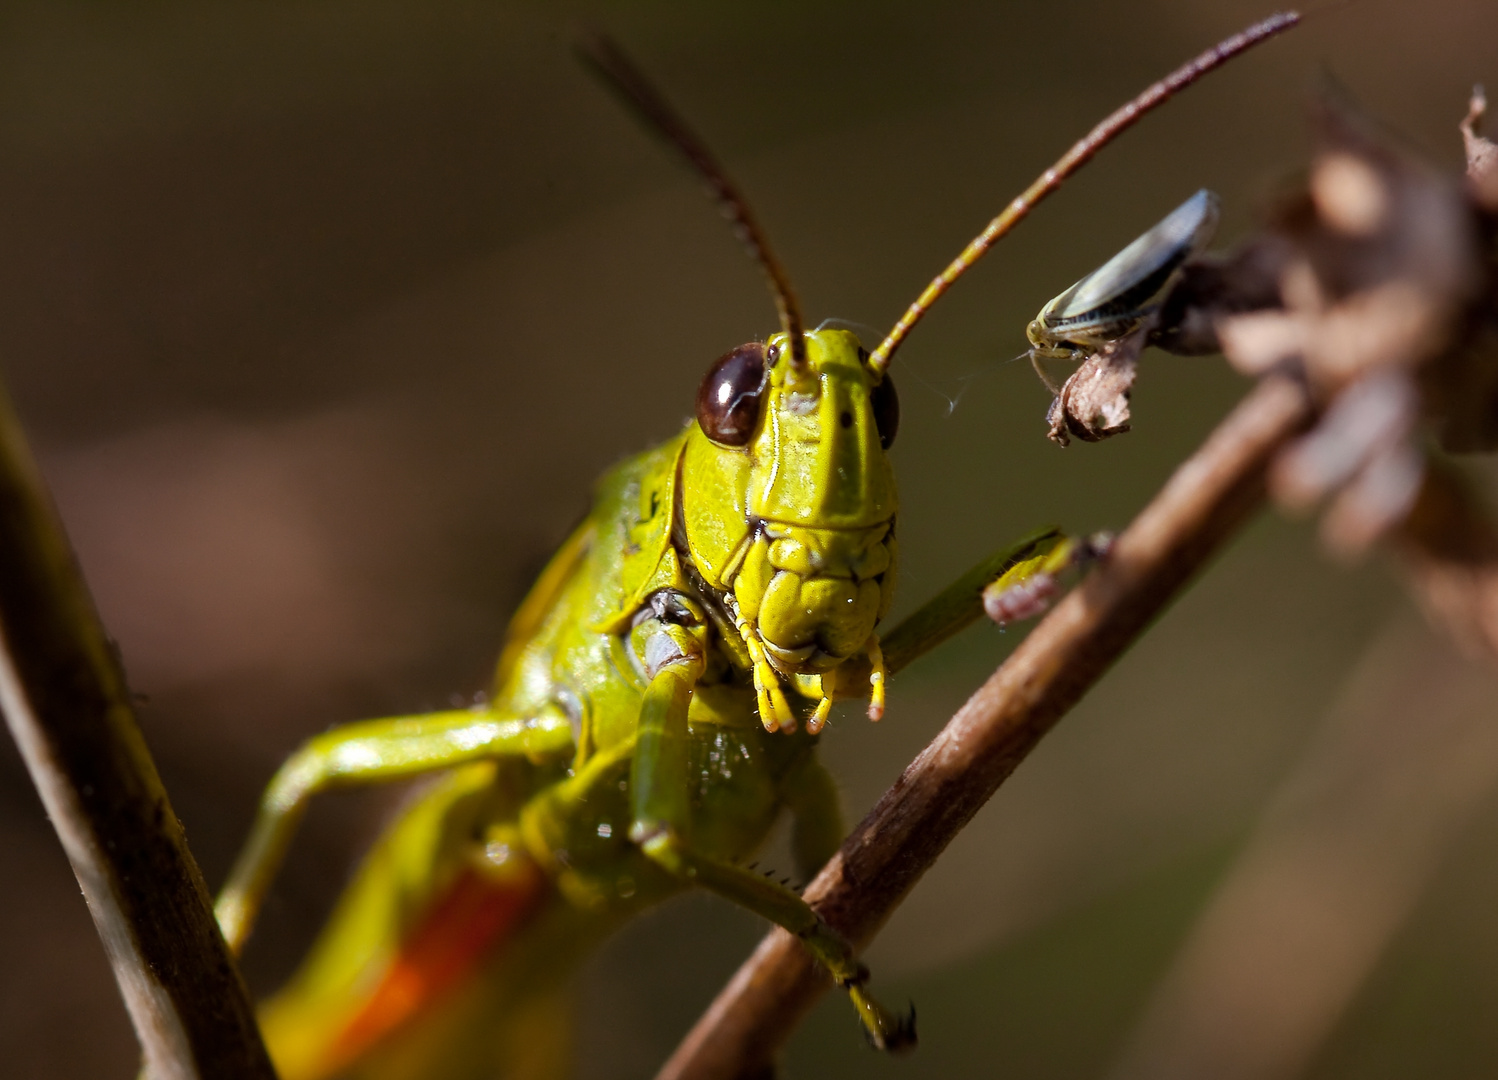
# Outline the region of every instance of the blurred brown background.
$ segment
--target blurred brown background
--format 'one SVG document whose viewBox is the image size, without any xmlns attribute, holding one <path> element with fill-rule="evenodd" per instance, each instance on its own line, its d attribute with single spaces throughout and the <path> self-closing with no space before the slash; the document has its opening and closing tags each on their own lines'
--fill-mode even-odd
<svg viewBox="0 0 1498 1080">
<path fill-rule="evenodd" d="M 8 0 L 0 9 L 0 362 L 139 693 L 147 736 L 210 883 L 221 881 L 261 785 L 298 740 L 338 721 L 438 707 L 482 689 L 507 616 L 607 464 L 675 431 L 710 360 L 774 326 L 764 288 L 690 178 L 583 73 L 567 49 L 580 22 L 614 31 L 702 130 L 752 197 L 816 322 L 830 316 L 881 329 L 979 226 L 1079 134 L 1153 78 L 1268 9 L 1244 2 L 780 3 L 93 3 Z M 924 1045 L 913 1059 L 886 1063 L 866 1051 L 842 1002 L 829 1001 L 795 1039 L 786 1075 L 1230 1075 L 1458 1077 L 1498 1072 L 1498 745 L 1498 692 L 1421 631 L 1385 566 L 1331 567 L 1304 526 L 1266 518 L 1253 526 L 1017 774 L 901 910 L 869 955 L 883 997 L 919 1004 Z M 1193 89 L 1107 151 L 945 300 L 901 354 L 902 610 L 996 545 L 1044 522 L 1083 530 L 1122 525 L 1244 388 L 1217 360 L 1148 359 L 1126 439 L 1061 451 L 1043 439 L 1046 395 L 1016 355 L 1033 311 L 1202 185 L 1223 195 L 1227 244 L 1305 156 L 1303 102 L 1328 73 L 1433 161 L 1459 168 L 1457 124 L 1473 81 L 1498 82 L 1498 7 L 1480 0 L 1370 1 L 1336 6 Z M 9 743 L 0 753 L 0 1074 L 24 1078 L 132 1076 L 134 1043 L 75 883 Z M 648 1075 L 762 931 L 753 917 L 696 896 L 630 928 L 581 974 L 577 1074 L 600 1080 Z M 862 813 L 1014 639 L 980 627 L 909 673 L 878 728 L 845 715 L 823 742 L 852 818 Z M 399 796 L 380 793 L 327 797 L 316 806 L 247 960 L 260 993 L 290 970 L 357 853 Z"/>
</svg>

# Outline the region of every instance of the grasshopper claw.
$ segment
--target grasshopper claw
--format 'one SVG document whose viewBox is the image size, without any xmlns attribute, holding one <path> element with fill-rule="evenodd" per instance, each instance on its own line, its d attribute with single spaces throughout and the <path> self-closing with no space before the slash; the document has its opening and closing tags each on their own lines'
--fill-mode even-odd
<svg viewBox="0 0 1498 1080">
<path fill-rule="evenodd" d="M 862 1029 L 871 1046 L 882 1052 L 897 1055 L 907 1053 L 915 1049 L 918 1043 L 915 1008 L 912 1002 L 904 1015 L 893 1016 L 862 990 L 862 984 L 848 985 L 848 991 L 862 1022 Z"/>
</svg>

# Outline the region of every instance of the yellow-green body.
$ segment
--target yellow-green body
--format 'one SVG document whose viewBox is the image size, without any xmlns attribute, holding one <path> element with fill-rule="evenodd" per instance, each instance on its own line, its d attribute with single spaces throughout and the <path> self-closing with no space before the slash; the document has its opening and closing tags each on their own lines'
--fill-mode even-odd
<svg viewBox="0 0 1498 1080">
<path fill-rule="evenodd" d="M 702 176 L 772 288 L 782 333 L 723 355 L 697 395 L 697 421 L 671 440 L 618 466 L 601 481 L 589 516 L 553 559 L 513 620 L 489 702 L 480 708 L 351 724 L 312 739 L 278 771 L 215 910 L 231 950 L 240 950 L 310 797 L 333 786 L 437 775 L 372 849 L 298 974 L 262 1008 L 263 1031 L 282 1080 L 353 1076 L 374 1080 L 459 1080 L 555 1076 L 567 1066 L 560 988 L 573 961 L 628 916 L 686 887 L 705 887 L 794 933 L 848 996 L 871 1042 L 890 1051 L 914 1045 L 913 1020 L 892 1017 L 864 990 L 868 974 L 849 946 L 797 893 L 743 865 L 788 810 L 798 873 L 808 877 L 831 855 L 843 834 L 834 786 L 814 754 L 833 699 L 868 695 L 871 720 L 883 714 L 885 676 L 978 617 L 985 587 L 1002 615 L 1008 588 L 1049 596 L 1054 577 L 1090 549 L 1046 529 L 987 559 L 883 638 L 875 633 L 894 596 L 897 494 L 887 450 L 899 416 L 887 365 L 902 336 L 956 277 L 1084 156 L 1064 159 L 993 223 L 915 303 L 871 357 L 848 331 L 807 332 L 787 278 L 740 194 L 693 133 L 612 42 L 593 35 L 579 44 L 583 59 Z M 1197 209 L 1187 238 L 1150 234 L 1051 304 L 1030 330 L 1036 350 L 1065 345 L 1058 334 L 1103 324 L 1117 306 L 1132 321 L 1147 288 L 1193 250 L 1210 214 Z"/>
<path fill-rule="evenodd" d="M 784 810 L 792 812 L 798 872 L 808 876 L 833 852 L 843 833 L 833 783 L 815 759 L 816 737 L 805 724 L 833 698 L 882 690 L 883 665 L 874 628 L 891 603 L 896 487 L 868 399 L 876 377 L 854 335 L 836 329 L 806 335 L 808 365 L 799 371 L 783 356 L 767 367 L 759 425 L 745 447 L 717 445 L 694 423 L 678 436 L 614 468 L 599 484 L 591 512 L 553 559 L 514 618 L 487 705 L 473 709 L 349 725 L 312 740 L 280 770 L 217 909 L 229 942 L 239 948 L 309 795 L 331 786 L 441 773 L 377 842 L 297 976 L 263 1007 L 264 1032 L 284 1080 L 329 1076 L 454 1078 L 554 1074 L 565 1057 L 555 993 L 572 960 L 633 913 L 691 885 L 706 886 L 794 930 L 847 988 L 874 1038 L 894 1040 L 903 1029 L 860 990 L 865 974 L 845 946 L 790 889 L 743 868 Z M 444 973 L 406 990 L 392 974 L 412 950 L 449 955 L 412 941 L 434 931 L 430 914 L 463 889 L 502 914 L 502 930 L 474 934 L 471 964 L 429 962 Z M 424 998 L 402 1013 L 402 994 Z"/>
</svg>

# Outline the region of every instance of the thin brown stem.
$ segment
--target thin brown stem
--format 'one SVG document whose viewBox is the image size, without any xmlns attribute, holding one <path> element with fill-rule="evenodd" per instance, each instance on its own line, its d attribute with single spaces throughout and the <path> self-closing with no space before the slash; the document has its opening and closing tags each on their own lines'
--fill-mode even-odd
<svg viewBox="0 0 1498 1080">
<path fill-rule="evenodd" d="M 1184 88 L 1233 57 L 1297 24 L 1302 17 L 1295 11 L 1277 13 L 1218 43 L 1144 90 L 1137 97 L 1105 118 L 1020 194 L 925 288 L 871 355 L 870 364 L 877 372 L 886 370 L 901 342 L 947 289 L 1052 192 L 1113 139 Z"/>
<path fill-rule="evenodd" d="M 1312 420 L 1312 404 L 1299 383 L 1279 375 L 1265 380 L 1234 410 L 1119 537 L 1106 560 L 1044 619 L 958 712 L 859 825 L 803 894 L 829 924 L 860 948 L 867 944 L 920 877 L 1050 728 L 1070 709 L 1264 500 L 1266 471 L 1273 453 Z M 829 982 L 793 937 L 776 929 L 763 940 L 662 1069 L 657 1080 L 723 1080 L 761 1074 Z"/>
<path fill-rule="evenodd" d="M 155 1080 L 275 1080 L 249 998 L 214 921 L 209 896 L 135 721 L 123 672 L 99 620 L 65 535 L 6 400 L 0 395 L 0 698 L 0 706 L 82 888 Z"/>
</svg>

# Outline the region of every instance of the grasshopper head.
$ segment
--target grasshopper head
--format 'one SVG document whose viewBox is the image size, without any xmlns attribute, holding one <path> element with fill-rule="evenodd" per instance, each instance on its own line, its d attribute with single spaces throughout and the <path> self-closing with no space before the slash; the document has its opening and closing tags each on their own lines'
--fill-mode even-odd
<svg viewBox="0 0 1498 1080">
<path fill-rule="evenodd" d="M 706 583 L 721 593 L 742 634 L 756 636 L 772 666 L 784 676 L 824 673 L 866 648 L 891 599 L 895 569 L 894 524 L 897 491 L 887 452 L 898 422 L 898 406 L 891 381 L 868 367 L 867 354 L 854 335 L 841 329 L 806 333 L 806 363 L 794 365 L 783 333 L 732 351 L 713 365 L 702 386 L 682 465 L 682 532 L 688 554 Z"/>
</svg>

